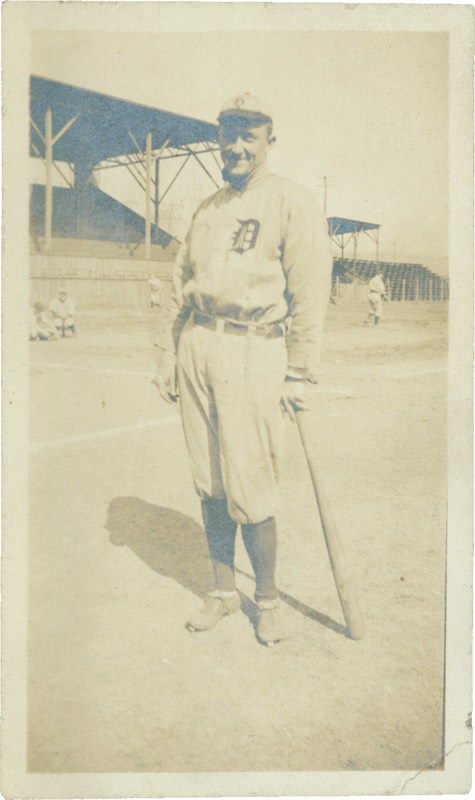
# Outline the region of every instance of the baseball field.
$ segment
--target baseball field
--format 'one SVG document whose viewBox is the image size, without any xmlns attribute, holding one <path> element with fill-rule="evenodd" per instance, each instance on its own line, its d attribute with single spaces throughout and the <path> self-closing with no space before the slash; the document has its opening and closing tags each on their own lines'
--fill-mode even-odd
<svg viewBox="0 0 475 800">
<path fill-rule="evenodd" d="M 237 549 L 237 577 L 243 611 L 223 620 L 211 633 L 191 634 L 184 627 L 188 615 L 210 587 L 211 576 L 199 506 L 192 485 L 177 406 L 163 403 L 151 381 L 154 369 L 152 342 L 158 311 L 77 313 L 78 338 L 31 343 L 28 701 L 28 770 L 32 772 L 182 772 L 365 770 L 414 770 L 440 767 L 443 729 L 446 476 L 447 304 L 388 303 L 379 328 L 364 327 L 365 305 L 349 304 L 329 307 L 320 381 L 312 396 L 314 435 L 327 493 L 358 592 L 367 635 L 359 642 L 347 637 L 307 467 L 295 424 L 287 423 L 279 518 L 278 582 L 289 637 L 269 650 L 256 641 L 252 571 L 240 538 Z"/>
</svg>

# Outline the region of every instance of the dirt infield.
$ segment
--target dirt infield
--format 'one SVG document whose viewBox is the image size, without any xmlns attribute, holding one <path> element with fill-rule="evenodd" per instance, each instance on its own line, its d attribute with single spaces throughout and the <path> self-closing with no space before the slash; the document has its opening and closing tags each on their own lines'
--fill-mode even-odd
<svg viewBox="0 0 475 800">
<path fill-rule="evenodd" d="M 358 643 L 347 638 L 306 466 L 295 426 L 288 423 L 279 520 L 278 579 L 290 638 L 271 650 L 256 642 L 252 572 L 241 541 L 237 549 L 238 582 L 244 609 L 207 634 L 189 634 L 183 625 L 211 579 L 198 503 L 191 482 L 177 408 L 161 402 L 150 380 L 153 370 L 152 338 L 157 312 L 94 312 L 78 314 L 79 338 L 31 344 L 31 452 L 30 475 L 28 764 L 31 772 L 119 772 L 381 770 L 413 770 L 440 766 L 443 726 L 445 533 L 446 513 L 446 393 L 447 309 L 444 304 L 390 304 L 378 329 L 363 327 L 364 306 L 330 306 L 320 381 L 313 398 L 315 431 L 328 494 L 359 592 L 368 634 Z"/>
</svg>

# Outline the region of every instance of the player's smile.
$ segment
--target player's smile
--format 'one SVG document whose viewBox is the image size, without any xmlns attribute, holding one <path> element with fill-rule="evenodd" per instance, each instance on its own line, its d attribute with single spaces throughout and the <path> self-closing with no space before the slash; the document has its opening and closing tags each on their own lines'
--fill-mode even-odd
<svg viewBox="0 0 475 800">
<path fill-rule="evenodd" d="M 269 130 L 267 124 L 250 125 L 244 121 L 228 120 L 220 125 L 220 148 L 224 165 L 231 176 L 240 177 L 250 174 L 265 162 L 268 151 L 273 142 L 273 138 L 269 136 Z"/>
</svg>

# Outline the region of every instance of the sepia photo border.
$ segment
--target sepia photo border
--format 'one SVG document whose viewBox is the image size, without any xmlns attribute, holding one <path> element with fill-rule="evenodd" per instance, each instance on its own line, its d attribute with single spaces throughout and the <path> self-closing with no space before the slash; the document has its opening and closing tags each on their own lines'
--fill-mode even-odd
<svg viewBox="0 0 475 800">
<path fill-rule="evenodd" d="M 471 731 L 468 721 L 472 705 L 471 687 L 473 511 L 472 363 L 473 341 L 473 6 L 444 5 L 209 3 L 112 3 L 10 2 L 3 5 L 3 334 L 3 426 L 2 699 L 3 706 L 1 791 L 6 798 L 79 798 L 368 795 L 393 794 L 455 794 L 469 791 L 471 776 Z M 366 772 L 360 771 L 299 773 L 61 774 L 29 774 L 26 770 L 27 523 L 28 455 L 28 343 L 24 334 L 28 312 L 28 115 L 30 38 L 36 30 L 158 31 L 230 30 L 234 28 L 372 31 L 447 31 L 450 38 L 450 296 L 449 316 L 448 515 L 446 594 L 445 769 L 414 772 Z"/>
</svg>

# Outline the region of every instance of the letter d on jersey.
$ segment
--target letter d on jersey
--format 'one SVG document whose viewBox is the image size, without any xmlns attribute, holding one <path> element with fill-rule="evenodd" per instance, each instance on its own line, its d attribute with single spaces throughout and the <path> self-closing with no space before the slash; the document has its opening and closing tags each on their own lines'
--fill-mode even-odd
<svg viewBox="0 0 475 800">
<path fill-rule="evenodd" d="M 254 219 L 250 219 L 248 220 L 237 220 L 240 226 L 233 235 L 232 245 L 231 249 L 241 254 L 255 247 L 260 227 L 260 223 Z"/>
</svg>

